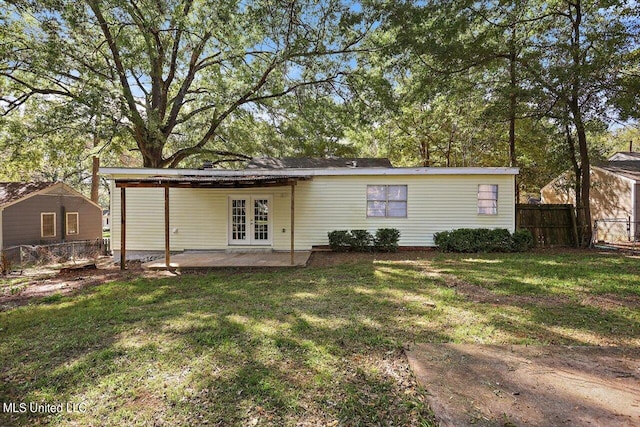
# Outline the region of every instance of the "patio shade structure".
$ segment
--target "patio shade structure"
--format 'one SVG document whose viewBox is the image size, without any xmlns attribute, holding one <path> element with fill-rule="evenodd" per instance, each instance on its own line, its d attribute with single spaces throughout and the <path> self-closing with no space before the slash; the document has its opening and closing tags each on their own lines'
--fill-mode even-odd
<svg viewBox="0 0 640 427">
<path fill-rule="evenodd" d="M 290 186 L 291 190 L 290 206 L 291 210 L 290 223 L 291 236 L 290 249 L 290 263 L 294 266 L 295 234 L 295 186 L 298 181 L 311 179 L 311 176 L 265 175 L 244 175 L 240 176 L 171 176 L 115 179 L 115 186 L 121 190 L 121 240 L 120 269 L 126 269 L 126 188 L 164 188 L 164 221 L 165 243 L 165 267 L 170 270 L 170 222 L 169 218 L 170 194 L 170 188 L 204 188 L 217 189 L 270 187 L 281 186 Z"/>
</svg>

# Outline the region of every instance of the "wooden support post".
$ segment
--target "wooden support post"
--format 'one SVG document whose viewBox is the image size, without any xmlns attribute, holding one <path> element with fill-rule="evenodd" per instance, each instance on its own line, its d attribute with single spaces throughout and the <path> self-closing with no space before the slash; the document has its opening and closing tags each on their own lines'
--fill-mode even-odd
<svg viewBox="0 0 640 427">
<path fill-rule="evenodd" d="M 125 187 L 121 187 L 120 203 L 121 203 L 121 233 L 120 264 L 120 269 L 122 270 L 126 269 L 126 198 Z"/>
<path fill-rule="evenodd" d="M 169 208 L 169 187 L 165 185 L 164 190 L 164 196 L 165 234 L 165 265 L 168 270 L 170 267 L 170 228 L 169 230 L 170 225 L 169 214 L 170 213 Z"/>
<path fill-rule="evenodd" d="M 294 253 L 295 237 L 295 181 L 291 185 L 291 198 L 290 205 L 291 209 L 290 216 L 290 262 L 292 266 L 295 265 Z"/>
</svg>

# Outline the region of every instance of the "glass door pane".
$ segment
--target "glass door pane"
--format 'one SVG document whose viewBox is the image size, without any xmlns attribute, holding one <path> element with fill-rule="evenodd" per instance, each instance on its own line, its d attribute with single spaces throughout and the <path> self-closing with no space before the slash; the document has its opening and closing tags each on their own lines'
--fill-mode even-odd
<svg viewBox="0 0 640 427">
<path fill-rule="evenodd" d="M 265 198 L 253 198 L 253 242 L 260 243 L 268 242 L 270 238 L 269 233 L 269 200 Z"/>
<path fill-rule="evenodd" d="M 241 242 L 247 242 L 247 213 L 246 211 L 247 199 L 231 199 L 231 241 L 236 243 Z"/>
</svg>

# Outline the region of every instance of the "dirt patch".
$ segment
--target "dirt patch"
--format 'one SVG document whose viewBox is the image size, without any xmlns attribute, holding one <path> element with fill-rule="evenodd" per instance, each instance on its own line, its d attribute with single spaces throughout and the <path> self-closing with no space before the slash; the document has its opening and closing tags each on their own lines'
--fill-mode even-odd
<svg viewBox="0 0 640 427">
<path fill-rule="evenodd" d="M 0 311 L 6 310 L 29 303 L 35 300 L 56 295 L 70 295 L 89 287 L 117 280 L 129 280 L 136 277 L 159 277 L 172 273 L 166 272 L 151 272 L 142 270 L 140 262 L 127 262 L 127 270 L 121 271 L 118 265 L 114 264 L 111 257 L 102 257 L 96 261 L 92 260 L 86 263 L 96 263 L 96 269 L 74 269 L 84 264 L 80 262 L 30 268 L 24 271 L 19 275 L 9 275 L 0 279 Z"/>
<path fill-rule="evenodd" d="M 405 352 L 419 383 L 427 390 L 429 404 L 442 426 L 474 425 L 485 426 L 508 426 L 519 425 L 542 426 L 588 426 L 601 425 L 640 426 L 640 355 L 639 350 L 611 347 L 525 346 L 501 346 L 442 344 L 417 344 Z"/>
</svg>

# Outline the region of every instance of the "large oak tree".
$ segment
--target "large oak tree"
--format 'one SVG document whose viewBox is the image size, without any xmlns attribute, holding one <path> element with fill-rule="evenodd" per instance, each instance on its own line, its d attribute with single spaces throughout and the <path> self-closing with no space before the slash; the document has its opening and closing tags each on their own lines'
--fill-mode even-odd
<svg viewBox="0 0 640 427">
<path fill-rule="evenodd" d="M 131 0 L 39 1 L 19 0 L 0 3 L 5 12 L 1 21 L 2 46 L 0 50 L 1 104 L 5 114 L 17 111 L 35 97 L 69 100 L 78 105 L 115 105 L 126 118 L 122 122 L 139 151 L 145 167 L 175 167 L 191 156 L 204 154 L 215 159 L 243 159 L 242 153 L 229 150 L 224 136 L 236 116 L 248 113 L 258 117 L 263 113 L 262 106 L 306 86 L 339 84 L 349 65 L 349 55 L 357 51 L 368 28 L 361 8 L 339 0 L 275 0 Z"/>
</svg>

